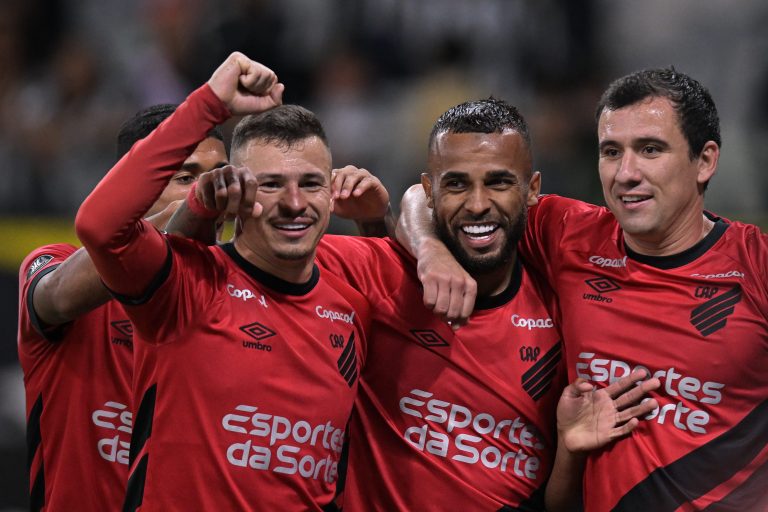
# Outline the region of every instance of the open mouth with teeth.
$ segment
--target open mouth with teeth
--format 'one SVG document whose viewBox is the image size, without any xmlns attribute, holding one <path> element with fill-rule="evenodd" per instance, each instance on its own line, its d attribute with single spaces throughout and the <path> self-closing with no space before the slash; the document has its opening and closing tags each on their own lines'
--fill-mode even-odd
<svg viewBox="0 0 768 512">
<path fill-rule="evenodd" d="M 652 196 L 648 195 L 634 195 L 630 196 L 620 196 L 621 202 L 626 205 L 630 205 L 642 203 L 652 198 Z"/>
<path fill-rule="evenodd" d="M 499 228 L 499 225 L 495 223 L 487 223 L 481 224 L 465 225 L 461 227 L 461 230 L 464 235 L 471 240 L 476 241 L 485 241 L 490 239 Z"/>
</svg>

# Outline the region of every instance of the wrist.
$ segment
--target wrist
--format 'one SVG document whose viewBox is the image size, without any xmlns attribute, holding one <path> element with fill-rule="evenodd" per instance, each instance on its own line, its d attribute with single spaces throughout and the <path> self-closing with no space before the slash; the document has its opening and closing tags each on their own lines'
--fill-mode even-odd
<svg viewBox="0 0 768 512">
<path fill-rule="evenodd" d="M 211 219 L 219 217 L 220 211 L 209 209 L 198 199 L 196 194 L 197 182 L 194 182 L 190 188 L 186 200 L 188 210 L 198 217 L 206 219 Z"/>
</svg>

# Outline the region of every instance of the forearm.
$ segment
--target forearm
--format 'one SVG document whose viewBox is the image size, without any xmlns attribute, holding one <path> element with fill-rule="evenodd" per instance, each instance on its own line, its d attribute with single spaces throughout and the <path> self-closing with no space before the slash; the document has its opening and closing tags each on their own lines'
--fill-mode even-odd
<svg viewBox="0 0 768 512">
<path fill-rule="evenodd" d="M 576 453 L 568 451 L 558 439 L 558 446 L 552 471 L 545 492 L 545 503 L 547 512 L 576 512 L 582 510 L 582 481 L 586 459 L 586 453 Z"/>
<path fill-rule="evenodd" d="M 166 225 L 166 231 L 171 234 L 197 240 L 208 245 L 214 245 L 217 241 L 217 218 L 206 217 L 195 214 L 193 210 L 188 207 L 187 200 L 184 200 L 181 204 Z"/>
<path fill-rule="evenodd" d="M 33 296 L 33 302 L 36 314 L 41 321 L 49 326 L 57 326 L 71 321 L 105 303 L 111 298 L 101 280 L 87 252 L 81 248 L 70 256 L 54 270 L 41 279 L 35 288 Z"/>
<path fill-rule="evenodd" d="M 90 255 L 105 284 L 113 291 L 129 296 L 140 296 L 165 263 L 167 251 L 163 236 L 141 219 L 161 194 L 171 178 L 211 128 L 228 117 L 229 112 L 208 87 L 204 86 L 193 93 L 175 112 L 147 137 L 137 143 L 110 171 L 83 203 L 76 217 L 76 231 Z"/>
<path fill-rule="evenodd" d="M 379 238 L 388 237 L 395 238 L 397 221 L 392 211 L 391 206 L 388 206 L 384 218 L 372 220 L 356 220 L 355 222 L 361 236 L 366 237 L 375 237 Z"/>
<path fill-rule="evenodd" d="M 401 200 L 401 213 L 397 222 L 395 233 L 397 241 L 403 245 L 415 258 L 420 259 L 422 253 L 430 244 L 437 245 L 443 245 L 435 233 L 431 214 L 432 210 L 428 207 L 423 187 L 419 185 L 412 185 L 404 194 Z"/>
</svg>

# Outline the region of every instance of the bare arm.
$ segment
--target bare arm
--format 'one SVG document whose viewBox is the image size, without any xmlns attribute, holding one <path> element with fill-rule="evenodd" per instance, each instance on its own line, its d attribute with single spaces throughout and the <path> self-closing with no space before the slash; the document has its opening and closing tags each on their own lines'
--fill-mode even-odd
<svg viewBox="0 0 768 512">
<path fill-rule="evenodd" d="M 90 254 L 105 283 L 115 292 L 131 297 L 141 297 L 166 263 L 167 250 L 163 238 L 140 219 L 160 194 L 172 176 L 211 128 L 231 115 L 260 112 L 280 104 L 283 88 L 272 71 L 238 53 L 233 53 L 213 74 L 207 85 L 195 92 L 165 121 L 149 136 L 141 141 L 117 164 L 88 197 L 79 210 L 76 222 L 77 233 Z"/>
<path fill-rule="evenodd" d="M 53 271 L 45 275 L 35 286 L 32 299 L 35 312 L 40 320 L 48 326 L 58 326 L 69 322 L 105 303 L 111 298 L 86 250 L 82 247 L 72 254 Z M 160 228 L 181 202 L 173 202 L 164 210 L 145 220 Z"/>
<path fill-rule="evenodd" d="M 435 313 L 451 323 L 454 327 L 466 323 L 474 307 L 477 289 L 475 280 L 461 267 L 447 248 L 436 235 L 432 221 L 432 210 L 429 206 L 422 185 L 413 185 L 406 191 L 401 201 L 401 212 L 396 229 L 396 238 L 417 260 L 417 274 L 424 287 L 424 305 Z"/>
<path fill-rule="evenodd" d="M 546 509 L 551 512 L 567 512 L 580 510 L 583 472 L 588 451 L 603 447 L 630 434 L 638 426 L 640 419 L 659 405 L 653 398 L 641 402 L 648 392 L 661 386 L 658 378 L 643 380 L 647 374 L 642 370 L 638 370 L 604 388 L 596 390 L 590 383 L 582 379 L 577 379 L 564 389 L 557 409 L 558 443 L 555 460 L 545 494 Z"/>
</svg>

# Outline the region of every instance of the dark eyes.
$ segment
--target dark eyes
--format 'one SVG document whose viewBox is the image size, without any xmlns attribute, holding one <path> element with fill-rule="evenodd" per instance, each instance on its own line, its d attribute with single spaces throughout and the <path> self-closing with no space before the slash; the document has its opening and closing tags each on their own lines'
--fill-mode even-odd
<svg viewBox="0 0 768 512">
<path fill-rule="evenodd" d="M 174 177 L 173 180 L 179 184 L 184 185 L 190 185 L 196 181 L 196 177 L 190 174 L 182 174 Z"/>
</svg>

